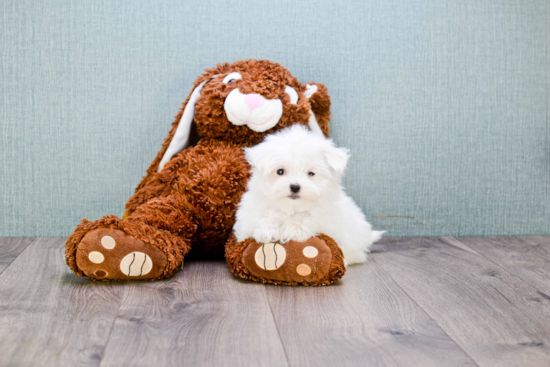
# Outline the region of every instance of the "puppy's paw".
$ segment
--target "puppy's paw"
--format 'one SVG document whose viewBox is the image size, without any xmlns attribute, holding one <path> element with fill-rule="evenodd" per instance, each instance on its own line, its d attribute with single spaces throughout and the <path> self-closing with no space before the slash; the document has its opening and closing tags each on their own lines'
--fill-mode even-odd
<svg viewBox="0 0 550 367">
<path fill-rule="evenodd" d="M 264 228 L 259 228 L 254 231 L 252 237 L 259 243 L 268 243 L 275 242 L 279 240 L 279 236 L 277 231 L 272 228 L 266 227 L 262 227 Z"/>
<path fill-rule="evenodd" d="M 282 242 L 285 243 L 289 241 L 303 242 L 315 236 L 316 233 L 306 228 L 296 224 L 290 224 L 292 225 L 287 225 L 282 228 L 280 237 Z"/>
</svg>

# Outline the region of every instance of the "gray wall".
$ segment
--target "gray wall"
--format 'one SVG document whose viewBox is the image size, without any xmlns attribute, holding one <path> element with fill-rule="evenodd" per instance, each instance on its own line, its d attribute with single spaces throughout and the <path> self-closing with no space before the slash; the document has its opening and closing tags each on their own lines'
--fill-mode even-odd
<svg viewBox="0 0 550 367">
<path fill-rule="evenodd" d="M 158 149 L 193 81 L 204 69 L 218 62 L 260 57 L 280 62 L 303 82 L 313 80 L 327 84 L 333 100 L 332 132 L 338 144 L 351 148 L 353 156 L 344 184 L 377 228 L 388 230 L 390 235 L 477 235 L 550 233 L 549 209 L 550 153 L 548 120 L 550 70 L 549 55 L 550 2 L 546 0 L 520 1 L 470 0 L 318 1 L 48 1 L 0 1 L 0 178 L 0 236 L 67 236 L 81 218 L 96 219 L 107 213 L 119 214 Z"/>
</svg>

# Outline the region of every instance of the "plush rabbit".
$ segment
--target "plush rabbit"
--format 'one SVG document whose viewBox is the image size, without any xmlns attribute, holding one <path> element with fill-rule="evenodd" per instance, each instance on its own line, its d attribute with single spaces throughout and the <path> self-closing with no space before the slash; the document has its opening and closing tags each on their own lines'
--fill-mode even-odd
<svg viewBox="0 0 550 367">
<path fill-rule="evenodd" d="M 243 148 L 259 144 L 264 136 L 294 124 L 307 125 L 312 131 L 329 136 L 330 100 L 325 85 L 313 83 L 303 85 L 279 64 L 264 60 L 247 60 L 228 64 L 218 64 L 216 68 L 209 69 L 195 81 L 193 90 L 185 102 L 159 152 L 127 204 L 123 219 L 109 215 L 91 222 L 84 219 L 67 241 L 65 255 L 68 266 L 78 275 L 100 280 L 158 279 L 171 276 L 187 256 L 220 257 L 225 254 L 231 270 L 237 275 L 259 281 L 286 284 L 328 284 L 340 278 L 345 270 L 341 251 L 331 238 L 321 235 L 296 246 L 301 247 L 313 245 L 323 256 L 316 271 L 306 276 L 297 275 L 291 265 L 280 267 L 273 271 L 259 268 L 253 259 L 260 245 L 251 238 L 238 243 L 231 234 L 239 201 L 245 191 L 250 174 L 250 167 L 245 158 Z M 293 264 L 292 257 L 301 256 L 297 249 L 286 254 L 287 264 Z"/>
</svg>

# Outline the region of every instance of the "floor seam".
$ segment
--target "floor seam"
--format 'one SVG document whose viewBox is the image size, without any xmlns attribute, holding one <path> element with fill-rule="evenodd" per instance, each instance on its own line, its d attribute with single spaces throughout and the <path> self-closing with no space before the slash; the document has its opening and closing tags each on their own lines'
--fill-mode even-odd
<svg viewBox="0 0 550 367">
<path fill-rule="evenodd" d="M 272 319 L 276 328 L 278 336 L 282 346 L 285 357 L 287 361 L 288 366 L 291 367 L 291 363 L 290 363 L 286 349 L 282 338 L 280 332 L 279 327 L 276 321 L 273 311 L 272 306 L 269 300 L 269 298 L 267 294 L 267 285 L 263 284 L 264 290 L 264 295 L 269 307 L 272 317 Z"/>
<path fill-rule="evenodd" d="M 115 325 L 116 321 L 118 318 L 122 304 L 124 302 L 122 302 L 124 297 L 121 297 L 121 300 L 114 318 L 105 344 L 103 350 L 100 361 L 99 362 L 98 367 L 100 367 L 103 363 L 105 352 L 109 344 L 111 335 Z M 122 296 L 126 293 L 125 289 Z"/>
<path fill-rule="evenodd" d="M 4 274 L 15 261 L 29 248 L 31 244 L 35 243 L 40 237 L 26 237 L 28 238 L 32 238 L 31 240 L 25 247 L 8 265 L 5 269 L 0 272 L 0 277 Z"/>
<path fill-rule="evenodd" d="M 374 253 L 371 257 L 372 259 L 377 265 L 384 274 L 386 274 L 391 281 L 396 284 L 397 287 L 403 291 L 405 295 L 425 313 L 439 328 L 458 348 L 462 351 L 476 366 L 481 367 L 473 357 L 467 352 L 464 349 L 455 339 L 451 337 L 443 327 L 431 316 L 429 312 L 424 309 L 392 276 L 376 261 Z M 379 254 L 375 255 L 378 256 Z"/>
</svg>

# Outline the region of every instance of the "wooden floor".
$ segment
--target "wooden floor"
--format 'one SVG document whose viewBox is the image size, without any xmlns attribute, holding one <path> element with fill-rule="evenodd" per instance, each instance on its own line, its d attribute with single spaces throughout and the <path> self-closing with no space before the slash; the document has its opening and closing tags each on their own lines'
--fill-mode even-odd
<svg viewBox="0 0 550 367">
<path fill-rule="evenodd" d="M 343 280 L 332 286 L 311 288 L 266 285 L 235 279 L 223 262 L 190 262 L 170 280 L 151 282 L 103 283 L 76 277 L 66 266 L 63 257 L 64 238 L 0 238 L 0 366 L 368 366 L 550 366 L 550 236 L 520 237 L 424 238 L 387 238 L 376 245 L 367 264 L 350 267 Z"/>
</svg>

